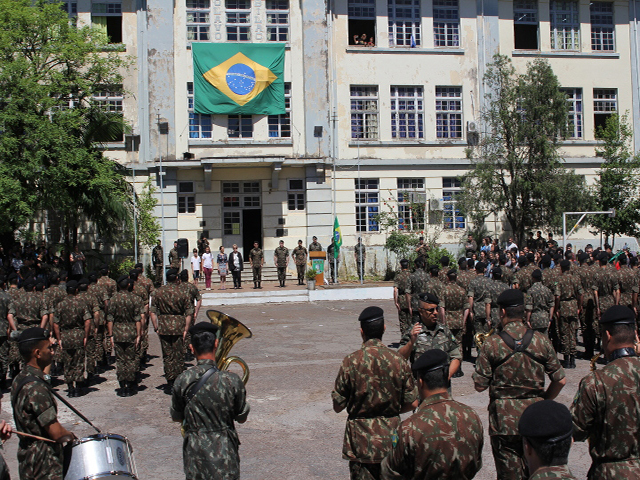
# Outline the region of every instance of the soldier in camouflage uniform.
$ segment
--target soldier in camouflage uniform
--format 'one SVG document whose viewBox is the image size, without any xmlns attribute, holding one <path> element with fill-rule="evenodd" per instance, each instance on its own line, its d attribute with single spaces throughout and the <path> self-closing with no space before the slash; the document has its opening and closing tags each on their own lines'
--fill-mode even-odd
<svg viewBox="0 0 640 480">
<path fill-rule="evenodd" d="M 87 307 L 92 314 L 92 321 L 85 346 L 85 351 L 87 382 L 89 385 L 93 382 L 96 372 L 96 341 L 95 334 L 98 324 L 105 322 L 105 305 L 98 296 L 104 292 L 102 288 L 94 284 L 97 288 L 90 292 L 89 287 L 90 279 L 84 278 L 78 282 L 78 297 L 87 304 Z"/>
<path fill-rule="evenodd" d="M 527 292 L 531 285 L 531 275 L 532 271 L 536 268 L 534 263 L 530 265 L 526 256 L 522 255 L 518 258 L 518 263 L 519 269 L 515 275 L 513 282 L 516 287 L 520 289 L 523 293 Z"/>
<path fill-rule="evenodd" d="M 178 242 L 176 241 L 175 240 L 173 248 L 170 250 L 168 258 L 170 267 L 174 269 L 180 269 L 181 265 L 181 260 L 178 254 Z"/>
<path fill-rule="evenodd" d="M 542 284 L 542 272 L 537 268 L 532 274 L 532 285 L 525 296 L 525 309 L 526 313 L 525 320 L 529 327 L 547 336 L 548 336 L 548 329 L 552 318 L 554 314 L 555 302 L 554 294 L 546 287 Z"/>
<path fill-rule="evenodd" d="M 4 389 L 6 385 L 6 377 L 8 369 L 9 359 L 9 344 L 8 339 L 9 331 L 15 329 L 15 327 L 13 315 L 14 311 L 11 298 L 4 290 L 6 281 L 4 276 L 0 276 L 0 389 Z"/>
<path fill-rule="evenodd" d="M 637 265 L 637 257 L 633 257 L 629 259 L 630 263 L 628 267 L 622 266 L 618 272 L 620 291 L 620 299 L 619 304 L 622 305 L 627 306 L 637 312 L 639 285 L 637 273 L 637 269 L 633 268 Z"/>
<path fill-rule="evenodd" d="M 605 312 L 610 307 L 618 304 L 620 299 L 620 289 L 618 276 L 615 267 L 608 265 L 608 256 L 606 252 L 602 252 L 598 258 L 599 267 L 594 267 L 594 282 L 598 290 L 594 292 L 595 300 L 595 312 L 593 330 L 597 337 L 596 341 L 600 339 L 599 334 L 600 334 L 599 321 L 601 314 Z"/>
<path fill-rule="evenodd" d="M 274 252 L 274 264 L 277 268 L 279 284 L 280 287 L 285 287 L 286 273 L 289 261 L 289 251 L 284 245 L 284 241 L 280 239 L 279 245 Z"/>
<path fill-rule="evenodd" d="M 398 431 L 398 441 L 393 450 L 383 461 L 381 478 L 385 480 L 418 479 L 450 479 L 455 480 L 473 478 L 482 467 L 483 429 L 481 420 L 472 408 L 453 400 L 447 389 L 449 382 L 448 378 L 449 362 L 447 355 L 439 349 L 426 351 L 414 364 L 412 368 L 418 378 L 418 386 L 422 402 L 414 414 L 403 422 Z"/>
<path fill-rule="evenodd" d="M 320 243 L 317 241 L 317 237 L 313 235 L 312 240 L 313 240 L 308 249 L 310 251 L 308 252 L 315 251 L 322 251 L 322 247 Z"/>
<path fill-rule="evenodd" d="M 139 359 L 136 354 L 136 349 L 139 345 L 141 334 L 141 324 L 145 315 L 145 305 L 138 295 L 133 293 L 133 280 L 122 275 L 118 282 L 118 292 L 111 298 L 109 311 L 107 318 L 108 337 L 113 343 L 116 356 L 116 373 L 120 388 L 117 396 L 128 397 L 136 393 L 136 376 L 139 370 Z"/>
<path fill-rule="evenodd" d="M 52 331 L 53 327 L 53 318 L 58 304 L 66 298 L 66 291 L 58 287 L 60 283 L 60 278 L 59 274 L 51 274 L 49 278 L 49 288 L 46 289 L 45 294 L 45 303 L 47 308 L 48 314 L 47 328 Z"/>
<path fill-rule="evenodd" d="M 35 284 L 34 280 L 26 280 L 24 283 L 24 288 L 23 292 L 14 294 L 13 299 L 13 309 L 14 323 L 19 333 L 30 327 L 46 327 L 48 322 L 48 311 L 44 300 L 42 296 L 34 292 Z M 13 342 L 10 347 L 10 363 L 13 376 L 19 371 L 22 358 L 18 350 L 17 344 Z M 9 293 L 11 296 L 11 289 Z"/>
<path fill-rule="evenodd" d="M 68 297 L 59 304 L 59 308 L 54 317 L 54 328 L 55 336 L 62 349 L 63 357 L 65 382 L 68 387 L 68 397 L 79 397 L 82 393 L 84 377 L 85 346 L 89 333 L 93 316 L 86 302 L 78 296 L 78 282 L 71 281 L 66 284 Z"/>
<path fill-rule="evenodd" d="M 400 331 L 401 335 L 404 335 L 406 331 L 410 329 L 412 325 L 411 318 L 411 312 L 409 306 L 409 301 L 407 298 L 406 292 L 410 285 L 410 280 L 411 274 L 408 269 L 409 265 L 409 261 L 403 258 L 400 262 L 401 268 L 400 272 L 397 272 L 394 279 L 394 302 L 398 312 Z"/>
<path fill-rule="evenodd" d="M 576 334 L 578 323 L 578 317 L 582 307 L 582 287 L 580 279 L 570 273 L 570 262 L 564 259 L 560 264 L 562 273 L 554 290 L 555 300 L 555 313 L 560 333 L 564 358 L 563 368 L 576 368 L 575 359 L 576 351 Z"/>
<path fill-rule="evenodd" d="M 447 272 L 447 281 L 442 291 L 442 300 L 445 310 L 445 320 L 444 324 L 449 328 L 455 339 L 457 347 L 461 350 L 462 344 L 462 339 L 465 332 L 466 321 L 468 314 L 468 304 L 465 290 L 457 284 L 457 275 L 455 270 L 452 269 Z M 461 365 L 453 377 L 456 378 L 464 376 Z"/>
<path fill-rule="evenodd" d="M 463 288 L 467 293 L 470 282 L 475 277 L 475 271 L 471 271 L 468 266 L 467 261 L 464 257 L 459 259 L 458 263 L 459 271 L 457 277 L 457 284 Z"/>
<path fill-rule="evenodd" d="M 155 290 L 153 282 L 148 278 L 143 275 L 143 267 L 142 263 L 135 264 L 135 267 L 138 272 L 138 282 L 147 290 L 147 298 L 143 301 L 145 308 L 145 315 L 141 322 L 141 339 L 137 348 L 136 351 L 140 364 L 140 368 L 143 369 L 146 363 L 147 355 L 149 344 L 148 340 L 149 314 L 149 301 Z M 194 285 L 195 289 L 199 291 Z"/>
<path fill-rule="evenodd" d="M 155 275 L 155 286 L 158 287 L 163 284 L 163 249 L 161 245 L 161 241 L 158 239 L 157 244 L 152 251 L 152 261 L 154 269 Z"/>
<path fill-rule="evenodd" d="M 602 340 L 602 349 L 608 361 L 608 365 L 590 373 L 582 379 L 571 407 L 574 427 L 574 440 L 579 441 L 589 440 L 589 450 L 592 460 L 592 465 L 588 474 L 588 479 L 640 479 L 640 438 L 637 433 L 640 429 L 640 402 L 638 392 L 640 381 L 640 359 L 637 355 L 637 332 L 634 312 L 623 306 L 613 306 L 604 313 L 600 321 Z"/>
<path fill-rule="evenodd" d="M 261 288 L 261 276 L 262 268 L 264 261 L 264 257 L 263 252 L 256 240 L 254 243 L 254 248 L 250 251 L 249 258 L 252 269 L 254 288 L 255 289 Z"/>
<path fill-rule="evenodd" d="M 419 237 L 419 243 L 415 250 L 418 258 L 422 258 L 426 263 L 426 261 L 428 254 L 430 248 L 429 245 L 424 243 L 424 237 Z"/>
<path fill-rule="evenodd" d="M 189 296 L 193 305 L 195 302 L 195 307 L 193 317 L 193 323 L 197 322 L 197 318 L 202 302 L 202 297 L 198 288 L 193 284 L 188 281 L 188 270 L 184 269 L 180 274 L 180 286 Z M 189 346 L 191 342 L 190 334 L 187 334 L 184 341 L 185 349 L 185 357 L 188 361 L 192 361 L 193 357 Z"/>
<path fill-rule="evenodd" d="M 299 239 L 297 247 L 294 248 L 292 252 L 292 256 L 297 269 L 298 285 L 304 285 L 304 280 L 305 272 L 307 264 L 307 249 L 303 245 L 303 241 Z"/>
<path fill-rule="evenodd" d="M 583 333 L 583 341 L 585 349 L 584 358 L 591 359 L 594 354 L 596 335 L 594 331 L 595 299 L 595 294 L 598 288 L 595 279 L 595 271 L 594 267 L 588 264 L 589 255 L 585 253 L 578 254 L 578 259 L 580 266 L 576 269 L 575 273 L 581 282 L 583 290 L 583 307 L 580 316 L 580 322 Z"/>
<path fill-rule="evenodd" d="M 550 255 L 544 255 L 541 260 L 542 272 L 542 279 L 543 285 L 553 291 L 560 275 L 560 269 L 556 264 L 556 268 L 550 269 L 552 260 Z"/>
<path fill-rule="evenodd" d="M 183 452 L 184 471 L 187 480 L 205 480 L 214 479 L 235 480 L 240 478 L 239 441 L 234 422 L 245 423 L 250 409 L 246 399 L 246 391 L 241 379 L 234 373 L 217 369 L 215 358 L 215 352 L 218 346 L 216 335 L 217 327 L 207 322 L 201 322 L 190 329 L 192 340 L 191 348 L 197 359 L 197 364 L 178 376 L 173 386 L 170 414 L 173 421 L 182 423 L 184 433 Z M 205 375 L 209 375 L 199 389 L 194 392 L 195 386 Z"/>
<path fill-rule="evenodd" d="M 11 393 L 11 402 L 17 431 L 52 439 L 55 443 L 20 436 L 18 451 L 19 472 L 21 480 L 63 480 L 63 443 L 71 440 L 76 437 L 61 425 L 57 419 L 57 404 L 51 392 L 51 388 L 43 370 L 50 365 L 53 356 L 48 331 L 37 327 L 33 327 L 23 331 L 18 340 L 19 348 L 25 364 L 22 370 L 13 382 Z"/>
<path fill-rule="evenodd" d="M 365 272 L 366 264 L 366 248 L 362 242 L 362 238 L 358 236 L 358 243 L 354 247 L 354 257 L 357 269 L 358 277 L 359 281 L 363 281 Z"/>
<path fill-rule="evenodd" d="M 467 295 L 469 303 L 470 316 L 474 326 L 475 334 L 482 333 L 487 333 L 490 329 L 488 322 L 485 305 L 490 296 L 489 286 L 492 281 L 484 275 L 486 266 L 483 262 L 478 262 L 475 267 L 476 271 L 476 275 L 469 284 Z"/>
<path fill-rule="evenodd" d="M 338 413 L 346 408 L 349 415 L 345 430 L 343 449 L 343 458 L 349 460 L 350 476 L 351 480 L 362 479 L 380 479 L 380 463 L 392 448 L 392 438 L 397 432 L 400 422 L 400 413 L 409 411 L 418 406 L 418 394 L 415 382 L 408 365 L 401 356 L 384 345 L 381 340 L 385 329 L 382 309 L 375 307 L 368 307 L 360 314 L 359 318 L 363 343 L 361 348 L 344 359 L 338 373 L 332 394 L 333 408 Z"/>
<path fill-rule="evenodd" d="M 519 289 L 507 289 L 499 298 L 502 331 L 487 338 L 481 348 L 477 359 L 473 378 L 476 390 L 481 392 L 489 388 L 489 432 L 498 479 L 519 479 L 526 478 L 524 469 L 522 441 L 517 429 L 519 419 L 526 407 L 542 399 L 554 399 L 566 383 L 565 374 L 548 339 L 540 333 L 529 329 L 523 324 L 524 308 L 524 296 Z M 548 388 L 544 390 L 545 374 L 549 376 L 551 382 Z M 516 349 L 515 342 L 518 338 L 522 340 L 520 347 Z"/>
<path fill-rule="evenodd" d="M 405 294 L 409 305 L 409 309 L 412 316 L 411 321 L 411 325 L 412 325 L 420 321 L 418 310 L 418 295 L 427 291 L 427 287 L 430 280 L 430 277 L 424 269 L 425 264 L 421 258 L 417 258 L 414 263 L 415 268 L 414 272 L 410 275 L 408 286 L 405 290 Z"/>
<path fill-rule="evenodd" d="M 515 280 L 515 275 L 514 271 L 510 268 L 506 266 L 507 259 L 503 253 L 498 256 L 499 265 L 502 271 L 502 276 L 501 281 L 511 288 Z"/>
<path fill-rule="evenodd" d="M 509 288 L 506 284 L 501 281 L 502 275 L 502 271 L 501 267 L 495 267 L 493 270 L 493 278 L 487 284 L 487 295 L 485 299 L 485 315 L 488 320 L 489 318 L 490 328 L 496 328 L 500 322 L 497 300 L 501 293 Z"/>
<path fill-rule="evenodd" d="M 106 341 L 106 322 L 103 315 L 98 322 L 95 337 L 95 345 L 96 343 L 95 356 L 96 360 L 103 369 L 105 369 L 111 359 L 112 347 L 111 342 Z M 103 264 L 100 268 L 97 284 L 101 287 L 106 290 L 108 298 L 111 298 L 116 292 L 116 284 L 115 280 L 109 277 L 109 270 L 107 265 Z M 98 295 L 99 298 L 104 299 L 104 295 Z"/>
<path fill-rule="evenodd" d="M 164 375 L 167 381 L 166 393 L 170 393 L 173 383 L 180 373 L 184 372 L 184 340 L 190 326 L 194 309 L 190 296 L 177 284 L 178 272 L 174 269 L 170 269 L 167 273 L 167 284 L 154 292 L 150 311 L 150 315 L 154 328 L 160 338 L 163 356 Z"/>
</svg>

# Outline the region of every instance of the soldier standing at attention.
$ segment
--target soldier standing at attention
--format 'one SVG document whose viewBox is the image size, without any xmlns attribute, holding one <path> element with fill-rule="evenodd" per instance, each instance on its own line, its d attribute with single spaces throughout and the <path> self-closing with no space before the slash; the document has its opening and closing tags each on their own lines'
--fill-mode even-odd
<svg viewBox="0 0 640 480">
<path fill-rule="evenodd" d="M 554 314 L 555 304 L 555 299 L 553 293 L 546 287 L 542 284 L 542 274 L 541 270 L 537 269 L 532 272 L 532 285 L 525 297 L 525 312 L 526 310 L 525 322 L 528 323 L 530 328 L 548 336 L 548 329 Z"/>
<path fill-rule="evenodd" d="M 598 343 L 600 331 L 599 322 L 601 315 L 612 306 L 619 304 L 620 294 L 619 282 L 617 272 L 615 268 L 608 265 L 609 255 L 605 252 L 601 252 L 597 259 L 598 266 L 594 267 L 594 283 L 597 288 L 594 292 L 595 300 L 595 313 L 593 330 L 597 337 L 595 343 Z"/>
<path fill-rule="evenodd" d="M 359 280 L 364 281 L 364 275 L 366 263 L 366 249 L 362 242 L 362 237 L 358 237 L 358 242 L 354 248 L 354 255 L 357 268 L 358 276 Z"/>
<path fill-rule="evenodd" d="M 149 315 L 149 306 L 150 298 L 153 294 L 155 290 L 153 283 L 150 279 L 142 275 L 143 271 L 143 265 L 139 263 L 134 266 L 138 273 L 137 283 L 141 284 L 146 289 L 147 293 L 146 297 L 143 301 L 145 309 L 145 314 L 141 322 L 141 338 L 137 350 L 137 354 L 139 361 L 141 371 L 145 366 L 147 357 L 147 353 L 149 344 L 148 339 Z"/>
<path fill-rule="evenodd" d="M 637 354 L 638 339 L 634 312 L 627 307 L 618 305 L 609 308 L 603 315 L 600 321 L 602 344 L 602 350 L 608 361 L 608 365 L 590 373 L 581 380 L 571 408 L 574 428 L 574 441 L 589 440 L 589 450 L 592 462 L 588 475 L 588 479 L 640 479 L 640 438 L 637 433 L 640 429 L 640 359 Z"/>
<path fill-rule="evenodd" d="M 174 240 L 174 245 L 172 249 L 171 249 L 168 257 L 170 266 L 171 268 L 180 270 L 181 264 L 181 260 L 178 254 L 178 242 Z"/>
<path fill-rule="evenodd" d="M 412 325 L 420 321 L 420 317 L 418 311 L 419 302 L 418 298 L 419 294 L 427 292 L 427 286 L 430 280 L 430 277 L 424 269 L 425 264 L 423 259 L 418 257 L 414 262 L 415 270 L 410 276 L 409 286 L 405 290 L 405 295 L 406 295 L 411 315 L 410 322 Z"/>
<path fill-rule="evenodd" d="M 411 274 L 408 269 L 409 265 L 409 261 L 405 259 L 400 260 L 401 271 L 396 274 L 394 281 L 394 302 L 398 312 L 400 330 L 401 336 L 412 327 L 411 314 L 409 306 L 409 301 L 407 298 L 406 292 L 410 284 L 410 278 Z"/>
<path fill-rule="evenodd" d="M 465 290 L 457 284 L 457 272 L 452 269 L 447 272 L 447 282 L 444 287 L 443 292 L 443 302 L 445 306 L 445 324 L 450 330 L 455 339 L 456 344 L 458 349 L 461 349 L 463 336 L 465 331 L 466 320 L 468 315 L 468 304 Z M 458 370 L 452 377 L 457 378 L 464 376 L 461 365 Z"/>
<path fill-rule="evenodd" d="M 473 478 L 482 467 L 483 429 L 481 420 L 472 408 L 453 400 L 448 391 L 450 384 L 448 376 L 449 368 L 449 358 L 442 350 L 434 349 L 423 353 L 411 368 L 417 375 L 421 403 L 415 413 L 403 422 L 398 430 L 398 441 L 393 450 L 383 461 L 381 478 L 385 480 L 418 479 L 447 479 L 456 480 Z"/>
<path fill-rule="evenodd" d="M 570 273 L 570 262 L 564 259 L 560 264 L 562 273 L 557 283 L 554 291 L 555 299 L 555 313 L 561 338 L 562 348 L 564 358 L 563 365 L 564 368 L 576 368 L 575 359 L 576 351 L 576 334 L 578 323 L 578 319 L 582 306 L 582 294 L 583 292 L 580 279 Z"/>
<path fill-rule="evenodd" d="M 22 480 L 39 480 L 44 479 L 61 480 L 63 476 L 63 443 L 73 440 L 76 436 L 64 428 L 57 419 L 57 405 L 43 371 L 51 364 L 53 354 L 49 337 L 49 331 L 38 327 L 34 327 L 23 331 L 17 342 L 25 364 L 19 375 L 14 380 L 11 391 L 11 402 L 17 431 L 50 439 L 55 443 L 23 437 L 20 438 L 18 449 L 19 474 Z"/>
<path fill-rule="evenodd" d="M 139 370 L 139 363 L 136 356 L 136 349 L 140 343 L 141 333 L 141 325 L 144 318 L 144 304 L 140 297 L 133 293 L 133 280 L 122 275 L 117 281 L 118 291 L 111 299 L 110 307 L 107 319 L 108 337 L 112 342 L 116 357 L 116 374 L 120 387 L 116 394 L 121 397 L 129 397 L 136 393 L 136 375 Z"/>
<path fill-rule="evenodd" d="M 216 365 L 215 353 L 218 346 L 217 327 L 207 322 L 201 322 L 188 329 L 192 339 L 190 348 L 197 360 L 197 364 L 178 376 L 173 386 L 170 414 L 173 421 L 182 423 L 184 432 L 183 455 L 184 472 L 187 480 L 240 479 L 240 461 L 238 449 L 239 441 L 234 422 L 244 423 L 248 416 L 250 409 L 246 399 L 246 391 L 241 379 L 235 373 L 219 370 Z"/>
<path fill-rule="evenodd" d="M 594 267 L 588 264 L 589 256 L 586 252 L 578 255 L 578 259 L 580 266 L 575 270 L 576 276 L 580 279 L 583 290 L 583 307 L 580 316 L 580 321 L 583 331 L 583 341 L 585 350 L 583 359 L 591 359 L 594 354 L 596 335 L 594 330 L 595 300 L 595 292 L 597 292 L 597 286 L 595 282 Z"/>
<path fill-rule="evenodd" d="M 489 330 L 488 321 L 485 304 L 490 297 L 489 285 L 491 280 L 484 275 L 486 266 L 483 262 L 478 262 L 475 267 L 476 272 L 476 276 L 470 281 L 467 294 L 469 305 L 470 317 L 473 322 L 475 333 L 487 333 Z"/>
<path fill-rule="evenodd" d="M 152 253 L 152 261 L 154 269 L 155 275 L 155 286 L 158 287 L 163 284 L 163 249 L 161 245 L 161 241 L 157 239 L 157 245 L 153 248 Z"/>
<path fill-rule="evenodd" d="M 522 439 L 517 431 L 518 422 L 524 410 L 530 405 L 543 399 L 554 399 L 566 383 L 565 372 L 558 360 L 551 344 L 545 336 L 526 327 L 523 322 L 524 310 L 524 295 L 519 289 L 508 289 L 502 293 L 498 299 L 502 331 L 487 338 L 481 348 L 477 358 L 473 377 L 476 391 L 481 392 L 490 389 L 489 420 L 489 432 L 498 480 L 526 478 L 525 474 Z M 544 390 L 545 374 L 549 376 L 552 383 Z"/>
<path fill-rule="evenodd" d="M 180 286 L 190 297 L 192 306 L 195 302 L 195 306 L 192 324 L 196 322 L 197 318 L 202 302 L 202 298 L 199 289 L 193 284 L 188 282 L 188 272 L 185 268 L 179 275 L 180 282 Z M 193 356 L 189 347 L 191 340 L 190 336 L 188 333 L 184 340 L 185 356 L 187 361 L 193 361 Z"/>
<path fill-rule="evenodd" d="M 334 255 L 335 250 L 335 246 L 333 240 L 332 243 L 328 246 L 327 251 L 327 260 L 329 264 L 331 283 L 336 283 L 339 269 L 340 257 L 340 252 L 338 252 L 338 256 Z"/>
<path fill-rule="evenodd" d="M 359 317 L 361 334 L 363 341 L 362 347 L 345 358 L 338 372 L 332 397 L 334 411 L 338 413 L 346 408 L 349 415 L 346 424 L 343 447 L 343 458 L 349 460 L 350 478 L 354 480 L 380 479 L 380 464 L 384 458 L 392 449 L 392 438 L 400 424 L 400 414 L 410 411 L 418 406 L 418 394 L 413 376 L 407 362 L 395 352 L 384 345 L 381 340 L 385 330 L 384 311 L 378 307 L 371 306 L 363 310 Z"/>
<path fill-rule="evenodd" d="M 167 284 L 156 291 L 152 299 L 152 304 L 150 310 L 150 317 L 155 330 L 159 335 L 162 349 L 164 373 L 167 382 L 165 393 L 170 394 L 174 382 L 178 375 L 184 371 L 184 340 L 188 332 L 194 310 L 193 304 L 189 295 L 181 289 L 177 281 L 178 271 L 170 268 L 167 272 Z"/>
<path fill-rule="evenodd" d="M 308 249 L 310 251 L 308 252 L 315 251 L 322 251 L 322 247 L 320 243 L 317 241 L 317 237 L 313 235 L 312 240 L 313 240 Z"/>
<path fill-rule="evenodd" d="M 9 330 L 15 330 L 13 318 L 13 307 L 11 297 L 4 290 L 6 281 L 4 276 L 0 276 L 0 389 L 4 389 L 6 386 L 6 377 L 8 369 L 9 351 L 8 334 Z"/>
<path fill-rule="evenodd" d="M 258 241 L 254 241 L 253 248 L 250 252 L 249 258 L 252 269 L 254 287 L 252 288 L 257 289 L 261 288 L 261 275 L 262 267 L 264 263 L 264 257 L 263 252 L 259 245 Z"/>
<path fill-rule="evenodd" d="M 419 237 L 419 243 L 415 250 L 417 254 L 418 257 L 421 257 L 426 261 L 429 250 L 429 245 L 425 244 L 424 239 L 424 237 Z"/>
<path fill-rule="evenodd" d="M 297 247 L 294 248 L 292 252 L 292 256 L 297 269 L 298 285 L 304 285 L 304 279 L 307 262 L 307 249 L 303 245 L 303 241 L 299 239 Z"/>
<path fill-rule="evenodd" d="M 274 252 L 274 264 L 277 268 L 279 284 L 280 287 L 285 287 L 286 271 L 288 267 L 289 259 L 289 251 L 284 245 L 284 241 L 280 239 L 279 245 Z"/>
<path fill-rule="evenodd" d="M 493 279 L 487 282 L 488 294 L 485 300 L 485 314 L 490 327 L 494 328 L 500 323 L 499 312 L 497 301 L 501 293 L 510 288 L 506 284 L 502 282 L 502 271 L 501 267 L 495 267 L 493 270 Z"/>
</svg>

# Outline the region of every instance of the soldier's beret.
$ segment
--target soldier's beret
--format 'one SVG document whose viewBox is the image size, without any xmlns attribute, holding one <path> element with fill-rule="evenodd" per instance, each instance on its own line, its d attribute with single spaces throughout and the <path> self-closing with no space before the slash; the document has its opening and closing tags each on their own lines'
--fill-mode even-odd
<svg viewBox="0 0 640 480">
<path fill-rule="evenodd" d="M 28 328 L 21 332 L 18 338 L 17 343 L 23 343 L 31 341 L 48 340 L 50 335 L 49 330 L 37 327 Z"/>
<path fill-rule="evenodd" d="M 194 325 L 189 328 L 189 332 L 191 336 L 201 333 L 208 332 L 213 334 L 217 334 L 218 330 L 217 326 L 209 322 L 201 322 Z"/>
<path fill-rule="evenodd" d="M 117 283 L 119 284 L 124 280 L 129 280 L 129 277 L 126 275 L 122 275 L 117 278 Z"/>
<path fill-rule="evenodd" d="M 98 278 L 97 274 L 95 272 L 91 272 L 88 277 L 90 283 L 96 283 Z"/>
<path fill-rule="evenodd" d="M 29 278 L 23 282 L 23 288 L 27 291 L 31 291 L 35 285 L 35 281 L 33 279 Z"/>
<path fill-rule="evenodd" d="M 493 275 L 497 275 L 501 276 L 503 272 L 502 271 L 501 267 L 497 266 L 492 269 L 492 271 Z"/>
<path fill-rule="evenodd" d="M 139 272 L 135 269 L 133 269 L 129 271 L 129 278 L 135 280 L 138 278 L 139 274 Z"/>
<path fill-rule="evenodd" d="M 622 305 L 615 305 L 606 310 L 602 316 L 600 322 L 601 325 L 624 324 L 635 324 L 635 315 L 633 310 L 626 306 Z"/>
<path fill-rule="evenodd" d="M 409 264 L 409 261 L 405 258 L 404 258 L 399 261 L 401 262 L 399 262 L 402 268 L 407 268 Z"/>
<path fill-rule="evenodd" d="M 314 239 L 312 240 L 317 240 L 317 237 L 315 236 L 311 237 Z"/>
<path fill-rule="evenodd" d="M 440 270 L 438 266 L 434 265 L 430 267 L 429 270 L 432 275 L 438 275 L 439 271 Z"/>
<path fill-rule="evenodd" d="M 177 275 L 179 273 L 177 268 L 171 268 L 167 270 L 166 274 L 169 275 Z"/>
<path fill-rule="evenodd" d="M 138 269 L 142 269 L 143 268 L 143 264 L 142 263 L 139 263 L 135 264 L 134 268 Z"/>
<path fill-rule="evenodd" d="M 439 298 L 434 294 L 430 292 L 425 292 L 427 293 L 422 293 L 418 295 L 419 301 L 425 303 L 438 305 L 440 302 Z"/>
<path fill-rule="evenodd" d="M 579 262 L 583 262 L 589 259 L 589 255 L 588 254 L 583 252 L 584 253 L 580 253 L 577 258 L 578 258 Z"/>
<path fill-rule="evenodd" d="M 518 289 L 507 289 L 501 293 L 497 299 L 497 303 L 502 307 L 514 307 L 519 306 L 524 304 L 524 296 L 522 292 Z"/>
<path fill-rule="evenodd" d="M 485 270 L 486 268 L 486 264 L 483 262 L 477 262 L 475 266 L 475 268 L 477 272 L 481 272 Z"/>
<path fill-rule="evenodd" d="M 35 283 L 35 288 L 37 292 L 41 292 L 44 291 L 45 287 L 44 281 L 40 280 Z"/>
<path fill-rule="evenodd" d="M 89 279 L 85 277 L 82 277 L 78 282 L 78 286 L 85 284 L 89 285 Z"/>
<path fill-rule="evenodd" d="M 606 252 L 601 252 L 599 256 L 599 260 L 606 261 L 608 261 L 610 257 L 608 253 Z"/>
<path fill-rule="evenodd" d="M 131 282 L 131 279 L 129 278 L 125 275 L 118 277 L 117 283 L 119 287 L 120 288 L 124 290 L 128 289 Z"/>
<path fill-rule="evenodd" d="M 519 266 L 523 266 L 527 264 L 528 262 L 527 258 L 523 255 L 522 255 L 518 257 L 517 262 Z"/>
<path fill-rule="evenodd" d="M 441 265 L 446 266 L 448 266 L 450 262 L 449 256 L 445 255 L 441 257 L 440 261 Z"/>
<path fill-rule="evenodd" d="M 542 256 L 541 261 L 542 265 L 546 266 L 550 266 L 552 261 L 552 257 L 550 255 L 546 254 Z"/>
<path fill-rule="evenodd" d="M 551 400 L 543 400 L 533 404 L 526 408 L 521 417 L 518 424 L 518 431 L 521 436 L 540 440 L 546 443 L 556 443 L 570 438 L 573 432 L 573 427 L 571 414 L 569 410 L 566 406 Z"/>
<path fill-rule="evenodd" d="M 559 265 L 561 266 L 559 267 L 566 269 L 570 267 L 571 265 L 570 261 L 568 260 L 562 260 Z"/>
<path fill-rule="evenodd" d="M 457 271 L 454 269 L 449 269 L 447 272 L 447 276 L 455 276 L 453 275 L 457 276 Z"/>
<path fill-rule="evenodd" d="M 448 367 L 449 363 L 449 357 L 447 353 L 439 349 L 432 349 L 423 353 L 413 364 L 411 368 L 414 371 L 422 373 L 426 373 L 438 369 Z"/>
<path fill-rule="evenodd" d="M 184 269 L 179 274 L 181 280 L 185 281 L 188 280 L 188 270 Z"/>
<path fill-rule="evenodd" d="M 69 288 L 74 288 L 74 289 L 78 287 L 78 282 L 75 280 L 71 280 L 67 282 L 66 283 L 66 287 Z"/>
<path fill-rule="evenodd" d="M 101 264 L 99 268 L 101 270 L 108 270 L 108 265 L 106 264 Z"/>
<path fill-rule="evenodd" d="M 542 273 L 540 269 L 535 269 L 532 273 L 532 278 L 539 280 L 543 279 L 542 278 Z"/>
<path fill-rule="evenodd" d="M 380 307 L 374 306 L 369 306 L 362 311 L 358 318 L 361 323 L 367 323 L 381 319 L 384 319 L 384 311 Z"/>
<path fill-rule="evenodd" d="M 467 263 L 467 259 L 465 257 L 461 257 L 458 261 L 458 265 L 462 265 L 463 263 L 465 264 Z"/>
</svg>

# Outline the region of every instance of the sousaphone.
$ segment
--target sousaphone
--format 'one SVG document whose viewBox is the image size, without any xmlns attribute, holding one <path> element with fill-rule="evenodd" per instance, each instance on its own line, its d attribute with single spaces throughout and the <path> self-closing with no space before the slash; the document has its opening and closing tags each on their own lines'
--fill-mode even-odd
<svg viewBox="0 0 640 480">
<path fill-rule="evenodd" d="M 238 363 L 241 367 L 243 371 L 242 380 L 245 385 L 248 381 L 250 374 L 249 368 L 244 360 L 236 356 L 228 356 L 231 349 L 240 339 L 252 337 L 252 332 L 243 324 L 239 321 L 219 311 L 209 309 L 206 313 L 212 324 L 218 327 L 218 336 L 219 344 L 216 353 L 216 361 L 217 367 L 221 370 L 228 370 L 231 363 Z"/>
</svg>

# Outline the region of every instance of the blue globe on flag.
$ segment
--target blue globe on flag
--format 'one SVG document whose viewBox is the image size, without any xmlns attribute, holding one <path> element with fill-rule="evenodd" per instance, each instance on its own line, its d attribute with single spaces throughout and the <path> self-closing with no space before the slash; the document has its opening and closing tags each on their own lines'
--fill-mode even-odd
<svg viewBox="0 0 640 480">
<path fill-rule="evenodd" d="M 256 82 L 256 78 L 254 70 L 250 67 L 244 64 L 239 63 L 232 66 L 227 70 L 226 77 L 226 82 L 230 90 L 237 95 L 247 95 L 254 89 Z"/>
</svg>

